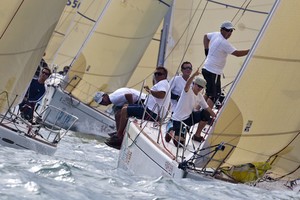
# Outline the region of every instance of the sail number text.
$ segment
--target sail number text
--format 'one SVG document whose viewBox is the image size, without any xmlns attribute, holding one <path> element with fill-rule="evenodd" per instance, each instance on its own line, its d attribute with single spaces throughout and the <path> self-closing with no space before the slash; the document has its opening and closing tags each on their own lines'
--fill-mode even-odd
<svg viewBox="0 0 300 200">
<path fill-rule="evenodd" d="M 69 6 L 71 6 L 73 8 L 79 8 L 80 4 L 80 0 L 68 0 L 66 5 Z"/>
</svg>

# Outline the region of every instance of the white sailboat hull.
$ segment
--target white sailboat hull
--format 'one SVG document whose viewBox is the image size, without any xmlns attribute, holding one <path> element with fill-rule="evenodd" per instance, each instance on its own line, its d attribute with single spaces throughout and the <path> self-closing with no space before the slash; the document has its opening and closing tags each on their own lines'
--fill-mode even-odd
<svg viewBox="0 0 300 200">
<path fill-rule="evenodd" d="M 48 155 L 52 155 L 56 152 L 57 146 L 56 144 L 51 144 L 44 141 L 43 139 L 33 138 L 22 133 L 19 133 L 6 127 L 0 126 L 0 143 L 1 145 L 13 148 L 19 149 L 23 149 L 35 151 L 42 154 Z"/>
<path fill-rule="evenodd" d="M 194 172 L 190 174 L 189 172 L 179 168 L 181 161 L 181 159 L 179 155 L 176 160 L 176 154 L 177 148 L 173 145 L 172 140 L 168 143 L 157 134 L 159 132 L 152 127 L 153 123 L 151 122 L 147 122 L 148 124 L 143 123 L 143 130 L 146 129 L 148 131 L 142 131 L 138 123 L 131 121 L 128 125 L 126 133 L 123 140 L 122 146 L 120 150 L 118 162 L 118 167 L 136 175 L 145 175 L 153 177 L 158 177 L 162 176 L 166 177 L 179 178 L 192 177 L 196 179 L 203 180 L 208 180 L 212 178 Z M 178 155 L 182 154 L 182 148 L 178 148 Z M 190 154 L 185 154 L 186 157 L 191 157 L 193 153 L 188 153 Z M 158 136 L 160 138 L 158 143 L 157 140 Z M 165 126 L 162 131 L 164 134 Z M 150 132 L 148 129 L 154 129 Z M 191 149 L 191 146 L 186 147 Z"/>
<path fill-rule="evenodd" d="M 42 102 L 50 102 L 48 104 L 59 108 L 70 113 L 75 116 L 78 117 L 78 121 L 70 128 L 71 131 L 78 132 L 100 136 L 104 137 L 108 137 L 108 133 L 115 131 L 115 121 L 112 117 L 83 103 L 62 90 L 60 87 L 50 86 L 47 89 L 47 93 Z M 47 115 L 47 122 L 54 122 L 57 118 L 57 113 L 54 112 Z M 63 124 L 65 125 L 60 128 L 66 128 L 65 126 L 68 126 L 68 122 Z"/>
</svg>

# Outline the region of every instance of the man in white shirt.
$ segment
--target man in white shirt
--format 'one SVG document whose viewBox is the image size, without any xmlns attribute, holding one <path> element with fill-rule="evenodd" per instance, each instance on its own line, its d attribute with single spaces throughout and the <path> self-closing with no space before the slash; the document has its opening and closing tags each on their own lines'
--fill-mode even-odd
<svg viewBox="0 0 300 200">
<path fill-rule="evenodd" d="M 224 68 L 226 63 L 226 59 L 229 54 L 239 57 L 244 56 L 248 54 L 249 50 L 238 50 L 228 42 L 230 41 L 227 40 L 235 29 L 230 21 L 226 21 L 221 24 L 220 28 L 220 32 L 213 32 L 205 34 L 203 41 L 205 51 L 206 59 L 204 65 L 202 69 L 202 73 L 207 83 L 206 89 L 206 93 L 205 97 L 210 107 L 213 107 L 213 105 L 221 94 L 221 82 L 220 77 L 223 73 Z"/>
<path fill-rule="evenodd" d="M 192 139 L 199 142 L 203 142 L 203 138 L 201 135 L 202 130 L 207 123 L 210 117 L 215 117 L 215 114 L 206 102 L 204 98 L 200 92 L 202 89 L 206 87 L 206 81 L 202 78 L 198 76 L 200 73 L 198 68 L 196 72 L 195 71 L 187 81 L 178 103 L 172 115 L 173 124 L 173 128 L 172 128 L 175 132 L 175 136 L 173 140 L 176 147 L 179 141 L 183 146 L 185 140 L 185 136 L 181 128 L 182 127 L 181 122 L 189 126 L 199 123 L 195 134 Z M 199 109 L 196 112 L 195 109 Z M 168 142 L 167 136 L 166 141 Z M 192 82 L 193 84 L 191 88 Z"/>
<path fill-rule="evenodd" d="M 173 111 L 176 107 L 178 101 L 183 90 L 187 80 L 190 76 L 192 71 L 192 65 L 190 62 L 186 61 L 187 62 L 183 62 L 181 66 L 181 70 L 182 74 L 177 76 L 174 76 L 170 81 L 171 99 L 171 111 Z"/>
<path fill-rule="evenodd" d="M 145 106 L 135 104 L 131 105 L 124 105 L 121 111 L 121 117 L 119 127 L 117 131 L 117 135 L 113 136 L 104 142 L 107 144 L 107 145 L 117 149 L 120 149 L 124 134 L 124 130 L 126 126 L 129 117 L 135 117 L 139 119 L 143 118 L 144 111 L 146 107 L 146 111 L 144 119 L 151 121 L 155 121 L 160 119 L 166 117 L 170 103 L 170 91 L 169 93 L 170 86 L 167 79 L 168 72 L 166 68 L 162 67 L 157 67 L 154 73 L 155 85 L 151 89 L 147 86 L 143 87 L 149 95 L 147 97 L 145 101 Z"/>
<path fill-rule="evenodd" d="M 95 93 L 94 99 L 98 104 L 107 106 L 111 104 L 113 104 L 113 109 L 115 116 L 117 130 L 120 120 L 120 112 L 123 105 L 128 104 L 137 104 L 139 100 L 139 98 L 144 99 L 146 95 L 137 90 L 130 88 L 129 88 L 123 87 L 125 88 L 120 88 L 114 91 L 113 93 L 109 94 L 100 91 Z"/>
</svg>

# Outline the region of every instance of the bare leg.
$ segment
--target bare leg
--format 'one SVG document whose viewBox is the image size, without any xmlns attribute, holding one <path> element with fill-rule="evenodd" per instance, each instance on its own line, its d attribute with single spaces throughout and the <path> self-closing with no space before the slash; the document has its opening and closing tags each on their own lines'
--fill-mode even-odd
<svg viewBox="0 0 300 200">
<path fill-rule="evenodd" d="M 117 131 L 119 129 L 119 125 L 121 116 L 121 110 L 118 110 L 115 114 L 116 128 Z"/>
<path fill-rule="evenodd" d="M 214 102 L 210 99 L 212 98 L 207 98 L 207 103 L 210 108 L 213 108 L 214 104 Z"/>
<path fill-rule="evenodd" d="M 207 123 L 207 121 L 200 121 L 198 124 L 197 130 L 196 131 L 195 136 L 201 137 L 201 133 L 203 129 Z"/>
<path fill-rule="evenodd" d="M 119 138 L 123 138 L 123 133 L 125 128 L 127 124 L 128 119 L 127 114 L 127 105 L 124 105 L 122 109 L 121 110 L 119 125 L 119 127 L 117 131 L 117 135 Z"/>
</svg>

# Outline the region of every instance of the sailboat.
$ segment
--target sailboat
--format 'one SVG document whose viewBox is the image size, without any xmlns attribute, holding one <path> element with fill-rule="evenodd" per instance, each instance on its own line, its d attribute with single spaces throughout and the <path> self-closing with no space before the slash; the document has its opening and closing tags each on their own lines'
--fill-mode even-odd
<svg viewBox="0 0 300 200">
<path fill-rule="evenodd" d="M 1 22 L 0 25 L 1 29 L 0 46 L 1 77 L 0 82 L 0 140 L 1 145 L 19 149 L 27 149 L 35 151 L 39 153 L 51 155 L 55 153 L 58 143 L 67 132 L 67 130 L 61 131 L 59 127 L 54 123 L 46 127 L 41 120 L 40 124 L 37 121 L 33 124 L 19 116 L 15 109 L 14 109 L 22 100 L 38 65 L 53 31 L 66 4 L 66 1 L 56 0 L 51 1 L 43 0 L 38 1 L 32 0 L 25 1 L 17 0 L 15 1 L 5 0 L 0 3 Z M 70 121 L 76 122 L 76 117 L 70 116 Z"/>
<path fill-rule="evenodd" d="M 126 1 L 87 1 L 82 1 L 78 9 L 78 15 L 74 17 L 74 21 L 71 29 L 66 35 L 66 37 L 53 58 L 53 62 L 60 66 L 68 65 L 72 67 L 69 74 L 70 81 L 65 90 L 58 86 L 53 86 L 51 91 L 45 97 L 45 105 L 52 105 L 63 109 L 80 118 L 70 129 L 74 131 L 108 137 L 108 133 L 115 131 L 115 122 L 110 113 L 107 113 L 93 101 L 93 97 L 96 92 L 100 90 L 107 93 L 110 93 L 121 87 L 125 87 L 143 54 L 160 24 L 170 5 L 173 0 L 161 1 L 140 1 L 136 0 Z M 53 118 L 57 117 L 54 113 Z"/>
<path fill-rule="evenodd" d="M 299 124 L 300 111 L 297 106 L 300 100 L 299 95 L 298 73 L 300 69 L 298 56 L 300 49 L 297 41 L 300 40 L 297 21 L 300 17 L 298 10 L 300 2 L 296 0 L 285 1 L 281 0 L 276 0 L 248 55 L 236 77 L 212 126 L 208 126 L 205 131 L 206 137 L 205 142 L 201 143 L 191 140 L 192 133 L 186 133 L 186 141 L 184 146 L 180 148 L 176 147 L 171 143 L 167 143 L 163 138 L 166 131 L 166 120 L 154 123 L 129 118 L 118 161 L 118 167 L 139 175 L 160 176 L 166 176 L 176 178 L 190 178 L 202 180 L 208 180 L 215 178 L 238 183 L 247 183 L 258 184 L 265 181 L 283 181 L 283 182 L 299 180 L 300 174 L 300 151 Z M 243 9 L 246 15 L 251 9 L 251 2 L 248 7 Z"/>
</svg>

